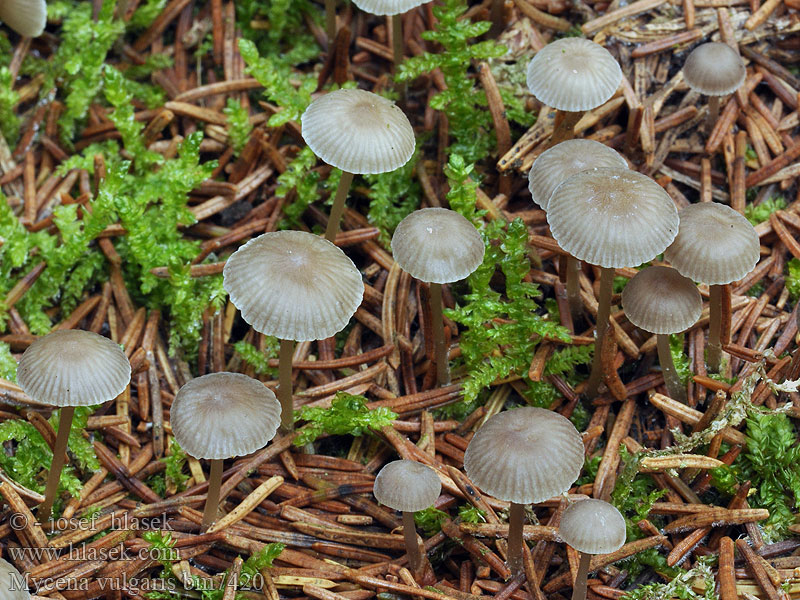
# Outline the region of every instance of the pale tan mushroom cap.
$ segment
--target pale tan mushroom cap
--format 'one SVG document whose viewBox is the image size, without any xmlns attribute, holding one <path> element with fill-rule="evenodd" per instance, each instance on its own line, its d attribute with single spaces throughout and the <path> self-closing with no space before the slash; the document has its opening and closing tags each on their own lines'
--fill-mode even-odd
<svg viewBox="0 0 800 600">
<path fill-rule="evenodd" d="M 476 433 L 468 445 L 464 458 L 464 468 L 469 478 L 486 493 L 500 499 L 522 504 L 541 502 L 567 491 L 579 476 L 584 462 L 584 447 L 579 433 L 571 422 L 559 414 L 549 410 L 533 407 L 523 407 L 499 413 L 488 420 Z"/>
<path fill-rule="evenodd" d="M 304 140 L 316 155 L 327 163 L 350 173 L 361 174 L 381 173 L 392 171 L 406 164 L 413 154 L 415 147 L 415 139 L 412 127 L 404 112 L 392 102 L 376 94 L 358 89 L 340 89 L 321 96 L 311 103 L 301 117 L 302 133 Z"/>
<path fill-rule="evenodd" d="M 180 388 L 171 406 L 170 421 L 176 441 L 191 457 L 209 459 L 222 459 L 249 454 L 265 446 L 274 436 L 280 423 L 281 407 L 273 392 L 260 382 L 243 374 L 226 372 L 206 374 L 190 381 Z"/>
<path fill-rule="evenodd" d="M 404 13 L 424 4 L 427 0 L 352 0 L 357 7 L 363 11 L 376 15 L 395 15 Z"/>
<path fill-rule="evenodd" d="M 46 23 L 46 4 L 44 0 L 2 0 L 0 3 L 0 20 L 22 36 L 31 37 L 36 37 L 42 34 Z"/>
<path fill-rule="evenodd" d="M 31 596 L 27 588 L 25 577 L 10 563 L 4 559 L 0 559 L 0 599 L 5 600 L 29 600 Z"/>
<path fill-rule="evenodd" d="M 625 520 L 617 508 L 605 501 L 594 499 L 585 499 L 571 504 L 564 510 L 559 527 L 559 537 L 574 549 L 587 554 L 609 554 L 621 548 L 626 539 L 626 531 Z"/>
<path fill-rule="evenodd" d="M 374 483 L 374 495 L 379 502 L 395 510 L 407 512 L 415 512 L 430 507 L 440 495 L 441 489 L 441 482 L 434 470 L 423 464 L 409 460 L 397 460 L 389 463 L 383 467 L 376 477 Z"/>
<path fill-rule="evenodd" d="M 57 330 L 38 339 L 29 346 L 21 357 L 17 372 L 17 380 L 24 392 L 36 401 L 53 406 L 87 406 L 108 401 L 122 393 L 130 381 L 131 373 L 130 363 L 119 345 L 107 338 L 89 331 L 77 330 Z"/>
<path fill-rule="evenodd" d="M 659 334 L 669 334 L 681 332 L 689 328 L 699 319 L 702 309 L 702 299 L 696 285 L 673 268 L 661 266 L 652 266 L 641 270 L 627 283 L 622 293 L 622 305 L 626 315 L 633 324 L 648 332 Z"/>
<path fill-rule="evenodd" d="M 564 181 L 553 193 L 548 204 L 547 217 L 553 237 L 564 250 L 580 260 L 603 267 L 614 268 L 637 266 L 652 259 L 664 250 L 676 236 L 679 222 L 677 210 L 669 195 L 650 178 L 640 173 L 627 169 L 597 168 L 576 174 Z"/>
<path fill-rule="evenodd" d="M 543 104 L 562 111 L 576 112 L 588 110 L 598 107 L 611 98 L 618 88 L 622 79 L 622 72 L 618 63 L 606 49 L 598 44 L 587 39 L 570 37 L 552 42 L 539 51 L 529 63 L 527 71 L 527 84 L 530 92 Z"/>
<path fill-rule="evenodd" d="M 746 69 L 741 57 L 726 43 L 710 42 L 698 46 L 691 52 L 684 63 L 683 72 L 687 84 L 696 91 L 709 96 L 722 96 L 732 93 L 741 86 L 745 79 Z"/>
<path fill-rule="evenodd" d="M 337 247 L 323 238 L 306 232 L 288 230 L 268 233 L 251 240 L 230 256 L 223 269 L 223 284 L 233 303 L 241 312 L 243 319 L 258 331 L 282 339 L 300 341 L 323 339 L 331 336 L 344 328 L 361 303 L 364 287 L 360 273 L 351 260 Z"/>
<path fill-rule="evenodd" d="M 473 272 L 483 261 L 485 248 L 480 234 L 473 224 L 459 213 L 443 208 L 425 208 L 413 212 L 403 219 L 397 227 L 391 241 L 391 245 L 394 257 L 401 268 L 420 281 L 438 283 L 449 283 L 463 279 Z"/>
<path fill-rule="evenodd" d="M 529 172 L 529 189 L 534 203 L 546 210 L 551 196 L 555 189 L 567 178 L 585 170 L 597 167 L 627 168 L 628 164 L 620 154 L 608 146 L 592 140 L 582 139 L 571 139 L 555 145 L 536 158 Z"/>
<path fill-rule="evenodd" d="M 760 247 L 758 234 L 747 219 L 729 206 L 711 202 L 688 205 L 680 210 L 680 231 L 674 241 L 664 253 L 665 259 L 683 275 L 693 280 L 713 285 L 727 284 L 740 279 L 752 271 L 759 259 Z"/>
</svg>

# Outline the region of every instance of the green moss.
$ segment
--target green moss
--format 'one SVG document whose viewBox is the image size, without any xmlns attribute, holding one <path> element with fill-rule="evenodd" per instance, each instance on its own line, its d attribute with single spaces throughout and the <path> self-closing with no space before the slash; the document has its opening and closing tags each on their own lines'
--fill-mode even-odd
<svg viewBox="0 0 800 600">
<path fill-rule="evenodd" d="M 398 417 L 395 413 L 383 407 L 370 410 L 366 407 L 367 401 L 363 396 L 354 395 L 343 392 L 338 392 L 332 402 L 330 408 L 312 407 L 304 407 L 295 413 L 295 419 L 308 422 L 299 431 L 294 441 L 294 445 L 301 446 L 314 441 L 322 434 L 360 436 L 372 429 L 379 429 L 389 424 Z"/>
</svg>

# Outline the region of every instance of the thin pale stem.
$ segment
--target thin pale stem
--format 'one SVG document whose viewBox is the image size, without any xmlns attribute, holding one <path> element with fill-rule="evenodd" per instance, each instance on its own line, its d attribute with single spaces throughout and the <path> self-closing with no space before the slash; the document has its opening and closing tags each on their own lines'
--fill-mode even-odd
<svg viewBox="0 0 800 600">
<path fill-rule="evenodd" d="M 722 287 L 719 285 L 709 285 L 709 333 L 707 345 L 707 359 L 708 369 L 714 373 L 718 373 L 720 369 L 722 356 L 721 337 L 721 317 Z"/>
<path fill-rule="evenodd" d="M 327 225 L 325 236 L 327 240 L 333 243 L 339 231 L 340 222 L 345 208 L 345 203 L 354 174 L 343 170 L 337 189 L 336 194 Z"/>
<path fill-rule="evenodd" d="M 556 118 L 556 125 L 547 147 L 551 147 L 561 142 L 575 138 L 575 133 L 574 129 L 585 112 L 578 112 L 558 111 Z"/>
<path fill-rule="evenodd" d="M 44 501 L 40 506 L 38 512 L 38 519 L 42 524 L 50 518 L 53 505 L 56 497 L 60 479 L 60 475 L 64 466 L 69 432 L 70 432 L 75 408 L 70 406 L 61 408 L 59 423 L 59 427 L 55 444 L 53 457 L 47 481 Z"/>
<path fill-rule="evenodd" d="M 399 67 L 403 60 L 404 46 L 404 41 L 402 27 L 402 14 L 396 14 L 391 16 L 392 32 L 393 64 L 393 73 L 397 74 Z M 398 91 L 400 95 L 399 102 L 400 106 L 405 106 L 407 94 L 407 83 L 403 82 L 398 84 Z"/>
<path fill-rule="evenodd" d="M 409 569 L 415 576 L 418 572 L 422 564 L 422 558 L 417 541 L 417 535 L 413 512 L 403 511 L 403 533 L 409 564 Z"/>
<path fill-rule="evenodd" d="M 508 567 L 514 578 L 523 572 L 523 554 L 522 550 L 523 540 L 524 505 L 511 502 L 509 512 L 508 554 L 507 559 Z"/>
<path fill-rule="evenodd" d="M 578 570 L 573 590 L 572 600 L 585 600 L 587 592 L 587 581 L 591 558 L 591 554 L 583 553 L 581 551 Z"/>
<path fill-rule="evenodd" d="M 333 51 L 334 42 L 336 34 L 336 0 L 325 0 L 326 18 L 326 30 L 328 41 L 328 47 L 329 53 Z"/>
<path fill-rule="evenodd" d="M 708 106 L 708 114 L 706 124 L 707 130 L 709 134 L 713 129 L 719 117 L 720 100 L 720 96 L 710 96 Z"/>
<path fill-rule="evenodd" d="M 492 22 L 492 26 L 488 34 L 488 37 L 493 38 L 497 38 L 504 30 L 506 26 L 504 0 L 492 0 L 490 11 L 490 21 Z"/>
<path fill-rule="evenodd" d="M 437 374 L 437 384 L 441 386 L 450 384 L 449 361 L 448 351 L 445 345 L 443 318 L 443 309 L 441 284 L 437 283 L 430 283 L 430 300 L 432 319 L 431 323 L 434 341 L 435 359 Z"/>
<path fill-rule="evenodd" d="M 220 501 L 220 493 L 222 480 L 223 466 L 223 459 L 214 459 L 210 461 L 210 473 L 208 483 L 208 489 L 206 502 L 204 510 L 202 526 L 202 532 L 205 532 L 213 524 L 216 519 Z"/>
<path fill-rule="evenodd" d="M 580 294 L 579 278 L 580 268 L 580 261 L 569 254 L 567 258 L 566 273 L 566 290 L 573 324 L 578 324 L 583 312 L 583 306 Z"/>
<path fill-rule="evenodd" d="M 585 394 L 589 399 L 593 399 L 597 394 L 599 385 L 603 377 L 601 355 L 602 342 L 607 330 L 610 313 L 610 308 L 613 286 L 613 281 L 615 270 L 612 268 L 601 268 L 600 292 L 596 325 L 596 341 L 591 373 L 587 382 Z"/>
<path fill-rule="evenodd" d="M 670 349 L 669 334 L 657 334 L 657 348 L 659 359 L 668 393 L 671 398 L 687 404 L 687 393 L 686 388 L 682 384 L 675 368 Z"/>
<path fill-rule="evenodd" d="M 293 411 L 292 382 L 292 363 L 294 342 L 290 340 L 280 340 L 279 359 L 279 377 L 278 398 L 281 405 L 281 428 L 285 431 L 292 431 L 294 422 Z"/>
</svg>

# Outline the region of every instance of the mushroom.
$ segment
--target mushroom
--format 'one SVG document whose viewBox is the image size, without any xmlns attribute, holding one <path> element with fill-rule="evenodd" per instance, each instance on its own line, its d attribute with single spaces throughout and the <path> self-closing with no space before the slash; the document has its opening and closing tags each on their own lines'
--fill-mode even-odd
<svg viewBox="0 0 800 600">
<path fill-rule="evenodd" d="M 573 175 L 562 183 L 552 195 L 548 204 L 547 217 L 553 237 L 564 250 L 578 259 L 601 267 L 600 293 L 596 325 L 596 342 L 591 374 L 586 387 L 586 395 L 591 398 L 595 396 L 603 374 L 600 353 L 609 320 L 614 268 L 637 266 L 652 259 L 666 248 L 676 236 L 679 222 L 677 210 L 670 196 L 650 178 L 638 172 L 619 168 L 596 168 Z"/>
<path fill-rule="evenodd" d="M 472 223 L 459 213 L 445 208 L 425 208 L 411 213 L 398 224 L 391 241 L 391 246 L 394 258 L 400 267 L 418 280 L 430 283 L 430 301 L 438 385 L 446 385 L 449 381 L 448 354 L 444 339 L 441 287 L 442 283 L 451 283 L 465 278 L 479 267 L 483 260 L 485 248 L 480 234 Z"/>
<path fill-rule="evenodd" d="M 93 332 L 78 330 L 56 330 L 33 342 L 25 351 L 20 360 L 17 373 L 17 381 L 25 393 L 38 402 L 61 408 L 58 431 L 47 481 L 44 502 L 39 506 L 38 518 L 43 522 L 49 518 L 56 495 L 65 458 L 65 453 L 75 407 L 99 404 L 115 398 L 124 391 L 130 381 L 131 369 L 128 359 L 118 344 Z"/>
<path fill-rule="evenodd" d="M 617 508 L 605 501 L 594 499 L 586 499 L 570 504 L 562 515 L 559 527 L 559 535 L 563 541 L 579 552 L 580 558 L 578 571 L 573 589 L 572 600 L 586 600 L 587 578 L 592 555 L 609 554 L 621 548 L 626 539 L 626 527 L 624 518 Z"/>
<path fill-rule="evenodd" d="M 398 460 L 386 464 L 377 475 L 374 482 L 374 495 L 380 503 L 403 513 L 403 532 L 410 569 L 415 575 L 419 573 L 422 565 L 422 557 L 417 539 L 416 529 L 413 514 L 432 505 L 440 495 L 441 483 L 434 470 L 423 464 L 409 460 Z"/>
<path fill-rule="evenodd" d="M 596 167 L 610 167 L 627 168 L 628 164 L 620 154 L 608 146 L 592 140 L 580 139 L 572 139 L 556 144 L 536 158 L 529 172 L 529 189 L 534 203 L 546 211 L 550 197 L 555 189 L 567 178 L 582 171 Z M 580 262 L 571 255 L 567 257 L 566 289 L 573 320 L 576 324 L 582 312 L 582 305 L 578 281 Z"/>
<path fill-rule="evenodd" d="M 321 96 L 311 103 L 301 117 L 302 136 L 313 152 L 325 162 L 343 171 L 337 190 L 325 235 L 326 239 L 333 242 L 339 230 L 339 223 L 345 207 L 345 202 L 354 174 L 372 174 L 393 171 L 406 164 L 412 156 L 415 148 L 415 139 L 412 127 L 406 115 L 392 102 L 376 94 L 358 89 L 340 89 Z"/>
<path fill-rule="evenodd" d="M 622 81 L 622 72 L 618 63 L 607 50 L 595 42 L 582 38 L 569 37 L 553 41 L 536 53 L 527 68 L 527 85 L 530 91 L 540 102 L 559 111 L 556 117 L 556 127 L 550 141 L 551 146 L 574 136 L 574 128 L 584 112 L 600 106 L 612 97 Z"/>
<path fill-rule="evenodd" d="M 690 53 L 685 62 L 683 68 L 684 78 L 691 89 L 702 94 L 709 96 L 709 112 L 706 125 L 710 130 L 718 119 L 719 113 L 720 98 L 737 90 L 745 80 L 746 72 L 744 63 L 738 53 L 727 44 L 716 42 L 709 42 L 698 46 Z"/>
<path fill-rule="evenodd" d="M 580 434 L 569 420 L 554 411 L 533 407 L 523 407 L 499 413 L 491 418 L 476 432 L 465 451 L 464 468 L 468 477 L 487 494 L 510 502 L 508 544 L 508 565 L 514 576 L 522 572 L 522 533 L 524 517 L 524 505 L 541 502 L 568 490 L 580 474 L 584 461 L 584 447 Z"/>
<path fill-rule="evenodd" d="M 652 266 L 639 271 L 628 283 L 622 293 L 622 306 L 629 320 L 639 328 L 657 335 L 657 350 L 667 389 L 671 397 L 685 403 L 687 399 L 686 388 L 682 385 L 675 369 L 670 350 L 669 334 L 682 332 L 690 327 L 699 319 L 702 309 L 702 299 L 694 283 L 673 268 L 661 266 Z"/>
<path fill-rule="evenodd" d="M 214 522 L 219 504 L 223 459 L 249 454 L 263 447 L 275 436 L 280 420 L 281 408 L 273 392 L 260 382 L 243 374 L 226 372 L 206 374 L 190 381 L 180 388 L 173 401 L 170 412 L 170 422 L 175 439 L 184 451 L 194 458 L 211 460 L 211 469 L 202 526 L 203 532 Z"/>
<path fill-rule="evenodd" d="M 0 597 L 4 600 L 30 600 L 31 596 L 28 590 L 26 579 L 13 565 L 4 559 L 0 559 Z"/>
<path fill-rule="evenodd" d="M 742 278 L 753 270 L 760 257 L 760 246 L 758 234 L 747 219 L 729 206 L 711 202 L 704 202 L 686 206 L 679 212 L 680 228 L 678 235 L 663 255 L 679 273 L 689 278 L 709 285 L 709 331 L 707 360 L 709 369 L 715 372 L 719 371 L 722 353 L 721 340 L 721 320 L 722 286 Z"/>
<path fill-rule="evenodd" d="M 27 37 L 37 37 L 42 34 L 46 23 L 47 15 L 46 0 L 3 0 L 0 4 L 0 20 L 22 36 Z"/>
<path fill-rule="evenodd" d="M 328 338 L 344 328 L 361 303 L 364 287 L 360 273 L 351 260 L 337 247 L 327 240 L 306 232 L 298 231 L 278 231 L 264 234 L 247 242 L 229 257 L 223 270 L 223 285 L 233 303 L 241 312 L 243 319 L 257 331 L 280 338 L 278 398 L 281 404 L 281 426 L 287 430 L 293 429 L 293 410 L 291 376 L 293 341 L 306 341 Z"/>
</svg>

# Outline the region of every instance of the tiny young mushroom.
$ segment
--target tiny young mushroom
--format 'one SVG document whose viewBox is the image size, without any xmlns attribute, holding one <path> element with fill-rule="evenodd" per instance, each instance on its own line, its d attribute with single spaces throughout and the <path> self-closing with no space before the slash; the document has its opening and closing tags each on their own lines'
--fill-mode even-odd
<svg viewBox="0 0 800 600">
<path fill-rule="evenodd" d="M 430 301 L 438 385 L 446 385 L 450 381 L 447 349 L 445 345 L 442 309 L 442 284 L 455 282 L 465 278 L 478 268 L 483 260 L 485 249 L 480 233 L 471 222 L 457 212 L 442 208 L 426 208 L 413 212 L 401 221 L 395 230 L 391 242 L 394 259 L 402 269 L 418 280 L 430 283 Z"/>
<path fill-rule="evenodd" d="M 281 407 L 272 391 L 259 381 L 239 373 L 222 372 L 208 374 L 189 381 L 177 392 L 170 411 L 170 422 L 175 440 L 187 454 L 198 459 L 208 459 L 212 462 L 202 526 L 204 532 L 215 520 L 219 504 L 223 463 L 224 459 L 247 455 L 263 447 L 275 436 L 280 420 Z"/>
<path fill-rule="evenodd" d="M 523 407 L 502 412 L 492 417 L 476 432 L 465 451 L 464 468 L 467 475 L 482 491 L 499 499 L 509 501 L 508 566 L 514 576 L 522 572 L 522 557 L 524 505 L 541 502 L 567 491 L 579 476 L 584 462 L 584 446 L 580 434 L 569 420 L 556 412 L 536 407 Z"/>
<path fill-rule="evenodd" d="M 407 163 L 414 153 L 415 141 L 413 129 L 406 115 L 393 102 L 373 93 L 357 89 L 339 89 L 319 97 L 310 104 L 301 117 L 302 134 L 306 143 L 319 158 L 342 171 L 325 234 L 326 239 L 333 242 L 339 230 L 339 225 L 345 206 L 345 202 L 354 174 L 372 174 L 394 171 Z"/>
<path fill-rule="evenodd" d="M 26 579 L 12 564 L 5 560 L 0 558 L 0 599 L 5 600 L 30 600 L 31 596 L 28 590 Z"/>
<path fill-rule="evenodd" d="M 47 14 L 47 9 L 45 0 L 3 0 L 0 3 L 0 21 L 4 23 L 21 35 L 25 37 L 37 37 L 42 34 L 46 24 Z"/>
<path fill-rule="evenodd" d="M 760 244 L 758 234 L 747 219 L 729 206 L 711 202 L 704 202 L 686 206 L 679 212 L 680 230 L 676 238 L 664 253 L 664 257 L 678 272 L 694 281 L 709 284 L 709 330 L 707 360 L 710 371 L 719 372 L 722 355 L 721 336 L 722 286 L 742 278 L 753 270 L 760 257 Z"/>
<path fill-rule="evenodd" d="M 293 429 L 293 406 L 291 376 L 293 341 L 308 341 L 328 338 L 344 328 L 361 303 L 364 291 L 364 285 L 360 273 L 351 260 L 337 247 L 325 239 L 307 232 L 288 230 L 267 233 L 251 240 L 241 247 L 228 258 L 223 271 L 223 286 L 230 296 L 231 301 L 241 312 L 243 319 L 257 331 L 280 338 L 278 397 L 281 405 L 281 427 L 286 430 Z"/>
<path fill-rule="evenodd" d="M 710 130 L 717 121 L 719 114 L 720 98 L 736 91 L 744 82 L 746 75 L 746 68 L 740 55 L 727 44 L 718 42 L 709 42 L 698 46 L 688 55 L 683 67 L 683 74 L 684 78 L 691 89 L 702 94 L 709 96 L 709 109 L 706 126 Z"/>
<path fill-rule="evenodd" d="M 674 365 L 670 349 L 669 334 L 682 332 L 692 326 L 699 318 L 702 311 L 702 301 L 699 291 L 693 282 L 671 267 L 653 266 L 639 271 L 627 284 L 622 293 L 622 305 L 628 320 L 639 328 L 657 335 L 657 351 L 668 392 L 671 397 L 685 403 L 687 399 L 686 388 L 681 383 Z"/>
<path fill-rule="evenodd" d="M 622 547 L 626 539 L 626 528 L 625 521 L 618 509 L 605 501 L 594 499 L 587 499 L 572 503 L 563 512 L 559 527 L 559 537 L 570 546 L 580 553 L 579 567 L 573 589 L 572 600 L 585 600 L 587 589 L 587 579 L 592 555 L 612 553 Z"/>
<path fill-rule="evenodd" d="M 17 372 L 17 380 L 23 391 L 37 402 L 61 408 L 58 430 L 51 467 L 48 476 L 44 502 L 39 506 L 38 519 L 43 522 L 49 518 L 56 496 L 62 470 L 75 407 L 99 404 L 117 397 L 130 384 L 131 366 L 120 346 L 111 340 L 93 332 L 78 330 L 56 330 L 33 342 L 22 355 Z"/>
<path fill-rule="evenodd" d="M 380 503 L 403 513 L 403 533 L 410 570 L 416 576 L 420 575 L 423 559 L 417 539 L 414 513 L 429 507 L 436 501 L 441 491 L 441 482 L 433 469 L 423 464 L 409 460 L 400 460 L 387 463 L 375 477 L 373 493 Z"/>
</svg>

